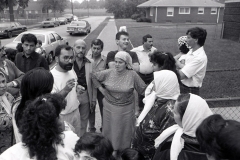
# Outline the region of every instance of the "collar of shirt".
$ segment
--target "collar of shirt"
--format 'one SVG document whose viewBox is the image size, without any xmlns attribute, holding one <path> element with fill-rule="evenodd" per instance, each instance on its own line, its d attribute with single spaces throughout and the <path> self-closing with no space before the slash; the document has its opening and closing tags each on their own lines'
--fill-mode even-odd
<svg viewBox="0 0 240 160">
<path fill-rule="evenodd" d="M 83 62 L 91 63 L 91 62 L 85 55 L 83 58 Z"/>
<path fill-rule="evenodd" d="M 26 57 L 25 53 L 23 51 L 22 54 L 23 54 L 22 57 L 27 58 L 37 59 L 38 57 L 38 52 L 37 54 L 34 50 L 33 54 L 32 52 L 29 57 Z"/>
<path fill-rule="evenodd" d="M 152 46 L 151 49 L 150 49 L 146 51 L 143 46 L 144 45 L 142 45 L 138 47 L 139 50 L 145 52 L 153 52 L 155 49 L 156 48 Z"/>
<path fill-rule="evenodd" d="M 192 52 L 192 49 L 191 49 L 189 54 L 195 55 L 194 56 L 199 54 L 200 53 L 204 50 L 203 47 L 201 47 L 196 50 L 197 51 Z"/>
<path fill-rule="evenodd" d="M 95 61 L 95 66 L 98 66 L 98 64 L 101 64 L 99 63 L 106 60 L 106 57 L 103 55 L 101 55 L 101 57 L 96 63 Z"/>
<path fill-rule="evenodd" d="M 3 61 L 3 68 L 5 72 L 4 72 L 7 76 L 8 74 L 8 70 L 6 61 Z"/>
</svg>

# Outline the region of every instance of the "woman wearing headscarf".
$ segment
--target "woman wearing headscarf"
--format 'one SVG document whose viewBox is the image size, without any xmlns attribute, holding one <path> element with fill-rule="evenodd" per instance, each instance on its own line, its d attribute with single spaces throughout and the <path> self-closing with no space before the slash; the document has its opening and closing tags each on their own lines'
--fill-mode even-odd
<svg viewBox="0 0 240 160">
<path fill-rule="evenodd" d="M 134 89 L 140 94 L 144 94 L 144 92 L 146 85 L 138 75 L 135 71 L 132 70 L 132 59 L 128 53 L 123 51 L 119 51 L 115 56 L 115 68 L 102 71 L 93 74 L 92 79 L 95 86 L 97 88 L 102 92 L 104 96 L 103 103 L 104 108 L 103 109 L 103 135 L 111 141 L 113 145 L 115 151 L 124 149 L 130 147 L 131 138 L 134 131 L 135 120 L 134 111 L 134 95 L 133 93 Z"/>
<path fill-rule="evenodd" d="M 137 120 L 137 126 L 135 134 L 132 141 L 132 148 L 137 150 L 143 154 L 145 159 L 147 160 L 152 158 L 155 152 L 154 139 L 158 137 L 162 132 L 164 130 L 174 124 L 175 124 L 173 116 L 171 112 L 172 107 L 175 101 L 180 93 L 179 85 L 177 75 L 172 71 L 168 70 L 154 71 L 153 90 L 144 98 L 145 104 L 144 108 Z"/>
<path fill-rule="evenodd" d="M 170 127 L 163 131 L 160 136 L 155 139 L 155 146 L 157 149 L 155 154 L 153 160 L 157 160 L 161 159 L 168 160 L 207 160 L 206 154 L 200 151 L 200 147 L 197 141 L 196 136 L 196 130 L 203 120 L 213 114 L 205 100 L 198 96 L 193 94 L 181 94 L 178 98 L 175 104 L 173 109 L 174 119 L 177 124 Z"/>
<path fill-rule="evenodd" d="M 0 154 L 4 151 L 9 147 L 11 146 L 11 138 L 13 134 L 12 124 L 11 109 L 12 104 L 14 100 L 13 96 L 9 93 L 7 91 L 7 82 L 5 76 L 6 75 L 1 72 L 0 73 Z"/>
</svg>

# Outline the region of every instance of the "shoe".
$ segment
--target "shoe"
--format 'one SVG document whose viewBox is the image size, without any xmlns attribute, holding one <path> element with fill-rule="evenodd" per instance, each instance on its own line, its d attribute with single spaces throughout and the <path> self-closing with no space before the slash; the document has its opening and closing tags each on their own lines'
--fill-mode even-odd
<svg viewBox="0 0 240 160">
<path fill-rule="evenodd" d="M 89 127 L 88 132 L 96 132 L 96 128 L 90 128 Z"/>
</svg>

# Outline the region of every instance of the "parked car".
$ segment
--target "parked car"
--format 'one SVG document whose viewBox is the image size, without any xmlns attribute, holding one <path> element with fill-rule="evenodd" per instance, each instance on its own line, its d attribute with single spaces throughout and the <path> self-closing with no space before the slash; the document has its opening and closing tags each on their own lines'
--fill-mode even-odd
<svg viewBox="0 0 240 160">
<path fill-rule="evenodd" d="M 91 26 L 88 21 L 84 20 L 81 20 L 77 21 L 73 21 L 69 24 L 71 25 L 67 27 L 67 31 L 70 35 L 78 33 L 82 33 L 87 34 L 91 32 Z"/>
<path fill-rule="evenodd" d="M 25 31 L 27 31 L 27 27 L 24 25 L 22 25 L 18 22 L 0 22 L 0 36 L 5 37 L 11 38 L 13 35 L 17 35 Z"/>
<path fill-rule="evenodd" d="M 67 44 L 68 46 L 68 41 L 62 37 L 57 33 L 55 31 L 37 30 L 31 30 L 33 31 L 28 31 L 24 32 L 19 35 L 10 43 L 4 46 L 5 48 L 9 48 L 16 49 L 17 44 L 20 43 L 21 43 L 21 39 L 24 34 L 28 34 L 29 33 L 34 34 L 37 38 L 38 39 L 42 41 L 42 47 L 45 51 L 46 56 L 45 57 L 47 60 L 49 64 L 51 64 L 55 57 L 55 50 L 57 46 L 63 44 Z"/>
<path fill-rule="evenodd" d="M 58 17 L 58 19 L 60 23 L 60 26 L 62 24 L 66 25 L 68 22 L 67 18 L 65 17 Z"/>
<path fill-rule="evenodd" d="M 42 26 L 43 28 L 48 27 L 53 27 L 61 25 L 60 24 L 60 20 L 59 22 L 58 18 L 47 18 L 46 20 L 42 22 Z"/>
<path fill-rule="evenodd" d="M 74 21 L 73 20 L 74 17 L 73 16 L 75 15 L 71 14 L 66 14 L 62 15 L 62 16 L 67 18 L 68 22 Z"/>
</svg>

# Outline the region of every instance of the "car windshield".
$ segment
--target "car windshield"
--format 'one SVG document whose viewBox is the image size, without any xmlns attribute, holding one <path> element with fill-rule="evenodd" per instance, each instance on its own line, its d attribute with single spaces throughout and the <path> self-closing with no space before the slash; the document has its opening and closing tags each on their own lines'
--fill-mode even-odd
<svg viewBox="0 0 240 160">
<path fill-rule="evenodd" d="M 45 35 L 42 34 L 30 33 L 33 34 L 37 37 L 37 39 L 42 41 L 42 43 L 45 43 Z M 18 35 L 14 41 L 20 42 L 22 37 L 24 34 L 19 34 L 21 35 Z"/>
<path fill-rule="evenodd" d="M 0 27 L 9 27 L 10 25 L 10 23 L 0 23 Z"/>
<path fill-rule="evenodd" d="M 61 20 L 65 20 L 67 18 L 63 17 L 59 17 L 58 19 Z"/>
<path fill-rule="evenodd" d="M 72 21 L 70 25 L 77 26 L 85 27 L 86 26 L 86 22 L 82 21 Z"/>
<path fill-rule="evenodd" d="M 54 18 L 47 18 L 46 21 L 54 21 Z"/>
</svg>

